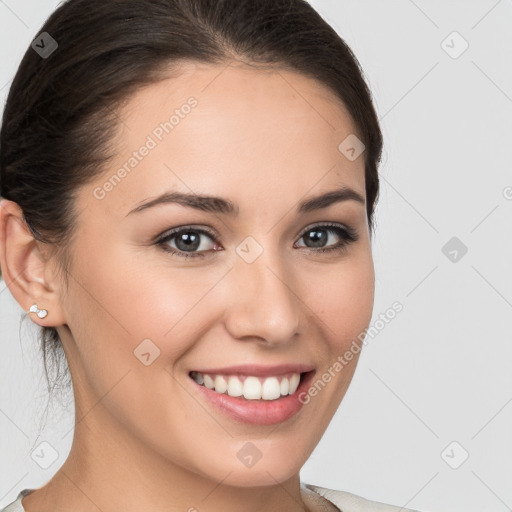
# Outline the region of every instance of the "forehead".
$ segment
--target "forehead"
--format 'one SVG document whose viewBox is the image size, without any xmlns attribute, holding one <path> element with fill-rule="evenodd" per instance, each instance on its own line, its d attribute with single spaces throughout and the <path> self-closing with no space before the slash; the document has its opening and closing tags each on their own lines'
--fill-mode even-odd
<svg viewBox="0 0 512 512">
<path fill-rule="evenodd" d="M 339 149 L 340 143 L 357 132 L 352 119 L 342 102 L 331 90 L 316 80 L 292 71 L 281 69 L 262 69 L 230 63 L 216 65 L 188 62 L 169 78 L 143 88 L 131 96 L 119 113 L 121 124 L 115 143 L 117 151 L 106 172 L 94 185 L 101 184 L 123 167 L 127 172 L 108 194 L 108 204 L 116 204 L 116 210 L 125 210 L 141 199 L 160 193 L 164 188 L 190 192 L 229 196 L 242 204 L 245 199 L 254 203 L 255 196 L 261 198 L 261 203 L 272 198 L 285 200 L 288 193 L 296 199 L 316 187 L 319 192 L 338 186 L 349 186 L 365 196 L 363 155 L 351 162 Z M 145 146 L 151 149 L 139 152 Z"/>
</svg>

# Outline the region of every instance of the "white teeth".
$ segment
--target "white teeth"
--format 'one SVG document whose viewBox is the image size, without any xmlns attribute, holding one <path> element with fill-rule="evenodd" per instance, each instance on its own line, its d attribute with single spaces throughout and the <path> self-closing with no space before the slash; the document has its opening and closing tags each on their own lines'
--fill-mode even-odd
<svg viewBox="0 0 512 512">
<path fill-rule="evenodd" d="M 191 376 L 197 383 L 222 394 L 226 393 L 231 396 L 236 397 L 244 396 L 244 398 L 251 400 L 274 400 L 281 397 L 294 394 L 298 387 L 300 380 L 300 373 L 292 373 L 285 377 L 278 377 L 274 376 L 265 378 L 253 376 L 246 376 L 241 379 L 237 376 L 213 375 L 203 374 L 193 371 Z"/>
<path fill-rule="evenodd" d="M 224 393 L 227 389 L 227 383 L 223 376 L 219 375 L 217 375 L 214 380 L 215 386 L 215 390 L 220 393 Z"/>
<path fill-rule="evenodd" d="M 281 394 L 280 391 L 280 383 L 276 377 L 270 377 L 265 380 L 262 387 L 261 394 L 261 398 L 268 400 L 273 400 L 279 398 Z"/>
<path fill-rule="evenodd" d="M 281 381 L 280 390 L 280 394 L 283 395 L 287 395 L 289 390 L 289 380 L 286 378 L 285 378 Z"/>
<path fill-rule="evenodd" d="M 243 386 L 243 394 L 246 399 L 261 399 L 261 389 L 262 387 L 260 382 L 257 377 L 250 376 L 245 379 Z"/>
<path fill-rule="evenodd" d="M 300 374 L 293 374 L 290 380 L 289 387 L 289 394 L 294 394 L 299 384 L 300 378 Z"/>
<path fill-rule="evenodd" d="M 236 377 L 234 376 L 230 376 L 228 380 L 228 394 L 231 396 L 237 397 L 243 395 L 243 385 L 241 381 Z"/>
<path fill-rule="evenodd" d="M 214 389 L 215 385 L 213 380 L 210 376 L 205 374 L 203 377 L 204 379 L 204 386 L 210 389 Z M 201 375 L 200 373 L 199 375 Z"/>
</svg>

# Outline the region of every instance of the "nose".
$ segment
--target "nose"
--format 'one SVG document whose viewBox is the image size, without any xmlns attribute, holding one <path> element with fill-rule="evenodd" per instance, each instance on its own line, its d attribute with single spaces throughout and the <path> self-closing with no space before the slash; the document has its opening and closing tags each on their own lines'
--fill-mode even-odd
<svg viewBox="0 0 512 512">
<path fill-rule="evenodd" d="M 264 251 L 254 262 L 249 263 L 238 257 L 229 277 L 230 296 L 225 319 L 226 328 L 234 339 L 257 340 L 266 345 L 281 345 L 291 340 L 298 331 L 300 314 L 301 301 L 294 289 L 292 271 L 274 258 L 267 257 Z"/>
</svg>

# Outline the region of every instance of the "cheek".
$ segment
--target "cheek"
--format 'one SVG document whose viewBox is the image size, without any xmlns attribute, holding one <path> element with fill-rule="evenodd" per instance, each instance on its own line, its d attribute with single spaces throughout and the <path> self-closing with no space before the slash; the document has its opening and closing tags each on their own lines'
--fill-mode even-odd
<svg viewBox="0 0 512 512">
<path fill-rule="evenodd" d="M 320 273 L 315 286 L 304 286 L 303 301 L 311 307 L 307 324 L 316 326 L 319 331 L 313 334 L 319 339 L 324 340 L 324 344 L 319 346 L 318 355 L 322 357 L 321 369 L 316 375 L 307 392 L 315 407 L 325 407 L 325 411 L 319 414 L 320 431 L 324 431 L 334 415 L 352 380 L 361 353 L 364 348 L 362 342 L 372 316 L 374 299 L 374 268 L 371 253 L 366 252 L 337 265 L 333 265 L 331 270 Z"/>
<path fill-rule="evenodd" d="M 188 396 L 173 377 L 174 365 L 211 326 L 215 312 L 215 299 L 214 286 L 226 273 L 225 269 L 219 268 L 200 271 L 196 268 L 172 269 L 168 266 L 147 268 L 135 259 L 112 257 L 106 249 L 95 260 L 91 258 L 72 273 L 80 284 L 75 286 L 69 298 L 70 326 L 78 350 L 72 362 L 72 372 L 83 383 L 84 395 L 91 393 L 90 399 L 95 403 L 102 396 L 101 404 L 121 422 L 137 430 L 139 435 L 152 440 L 157 424 L 163 433 L 172 426 L 174 436 L 178 439 L 179 427 L 171 411 L 186 410 Z"/>
<path fill-rule="evenodd" d="M 75 336 L 82 332 L 79 338 L 88 346 L 96 345 L 102 347 L 100 352 L 108 370 L 113 365 L 133 367 L 141 364 L 134 353 L 143 342 L 141 348 L 148 347 L 152 357 L 163 356 L 155 360 L 155 366 L 169 365 L 190 347 L 191 341 L 199 338 L 203 329 L 210 325 L 215 314 L 214 287 L 228 271 L 224 266 L 194 267 L 179 266 L 176 262 L 148 265 L 148 256 L 143 253 L 120 254 L 106 246 L 93 258 L 87 258 L 76 267 L 79 271 L 77 278 L 82 286 L 75 286 L 74 310 L 70 314 L 77 329 Z M 82 311 L 77 315 L 77 307 Z"/>
<path fill-rule="evenodd" d="M 314 313 L 318 318 L 316 324 L 322 327 L 325 338 L 330 341 L 330 345 L 338 351 L 344 350 L 345 346 L 358 337 L 367 327 L 371 319 L 374 300 L 374 270 L 372 258 L 370 253 L 364 253 L 334 266 L 330 269 L 321 272 L 315 282 L 316 286 L 303 284 L 303 292 L 304 302 L 309 305 Z"/>
</svg>

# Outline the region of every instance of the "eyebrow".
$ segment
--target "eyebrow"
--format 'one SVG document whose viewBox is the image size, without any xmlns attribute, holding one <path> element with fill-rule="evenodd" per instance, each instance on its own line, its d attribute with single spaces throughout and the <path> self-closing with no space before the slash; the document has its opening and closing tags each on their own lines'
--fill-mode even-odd
<svg viewBox="0 0 512 512">
<path fill-rule="evenodd" d="M 138 206 L 130 211 L 126 216 L 143 211 L 158 205 L 164 204 L 173 203 L 203 211 L 212 213 L 225 214 L 236 217 L 239 213 L 239 207 L 234 203 L 229 200 L 218 197 L 177 192 L 165 192 L 159 196 Z M 298 214 L 302 214 L 328 207 L 333 204 L 351 200 L 358 202 L 364 205 L 365 201 L 364 197 L 354 190 L 348 187 L 342 187 L 342 188 L 325 193 L 319 196 L 309 198 L 298 204 L 297 211 Z"/>
</svg>

